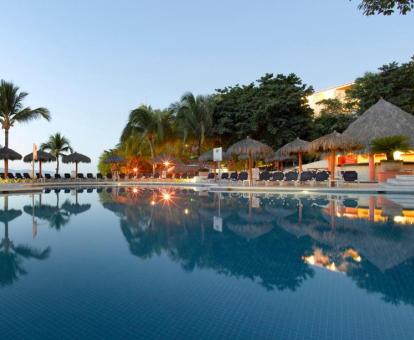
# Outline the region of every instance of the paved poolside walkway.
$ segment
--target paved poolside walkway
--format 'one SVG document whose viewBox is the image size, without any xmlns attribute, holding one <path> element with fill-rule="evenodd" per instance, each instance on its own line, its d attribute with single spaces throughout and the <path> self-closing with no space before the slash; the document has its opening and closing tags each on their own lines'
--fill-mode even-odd
<svg viewBox="0 0 414 340">
<path fill-rule="evenodd" d="M 214 183 L 186 181 L 171 181 L 164 180 L 160 181 L 74 181 L 23 183 L 14 183 L 0 184 L 0 193 L 27 193 L 40 192 L 46 188 L 52 188 L 67 187 L 71 188 L 82 187 L 111 186 L 132 186 L 136 185 L 143 186 L 166 186 L 189 187 L 203 189 L 207 189 L 214 192 L 249 192 L 276 193 L 280 192 L 309 193 L 344 193 L 377 194 L 409 194 L 414 195 L 414 189 L 401 187 L 395 188 L 386 188 L 379 184 L 373 183 L 348 184 L 343 186 L 335 187 L 329 187 L 326 184 L 317 186 L 313 185 L 300 185 L 302 186 L 284 184 L 280 185 L 256 185 L 252 186 L 227 183 Z"/>
</svg>

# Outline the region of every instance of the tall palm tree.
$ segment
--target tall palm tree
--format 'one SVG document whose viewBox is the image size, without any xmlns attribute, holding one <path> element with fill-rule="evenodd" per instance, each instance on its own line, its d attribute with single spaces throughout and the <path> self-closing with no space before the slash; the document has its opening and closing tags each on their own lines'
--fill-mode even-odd
<svg viewBox="0 0 414 340">
<path fill-rule="evenodd" d="M 64 154 L 68 152 L 72 152 L 73 150 L 71 146 L 69 140 L 58 132 L 53 135 L 50 135 L 48 140 L 47 142 L 42 144 L 41 147 L 42 150 L 49 151 L 56 157 L 56 174 L 60 173 L 59 172 L 59 157 Z"/>
<path fill-rule="evenodd" d="M 51 117 L 48 109 L 41 107 L 33 109 L 23 106 L 23 101 L 28 94 L 28 93 L 20 91 L 19 88 L 12 83 L 1 79 L 0 86 L 0 123 L 5 132 L 5 139 L 4 146 L 9 147 L 9 131 L 11 127 L 13 127 L 16 122 L 26 122 L 40 118 L 44 118 L 49 121 Z M 8 160 L 4 159 L 4 170 L 7 175 L 8 172 Z"/>
<path fill-rule="evenodd" d="M 121 138 L 121 142 L 126 142 L 128 139 L 135 138 L 138 143 L 144 142 L 149 146 L 151 159 L 155 158 L 155 149 L 156 143 L 163 141 L 171 127 L 171 113 L 168 111 L 154 110 L 149 106 L 143 105 L 131 111 L 127 124 L 122 133 Z M 155 170 L 154 165 L 153 167 L 153 173 Z"/>
<path fill-rule="evenodd" d="M 181 98 L 179 102 L 172 104 L 171 109 L 176 115 L 178 125 L 183 135 L 184 143 L 188 136 L 194 137 L 197 141 L 198 145 L 198 155 L 201 155 L 201 148 L 206 136 L 210 131 L 212 126 L 213 104 L 212 96 L 205 96 L 201 95 L 195 96 L 190 92 L 186 92 Z"/>
</svg>

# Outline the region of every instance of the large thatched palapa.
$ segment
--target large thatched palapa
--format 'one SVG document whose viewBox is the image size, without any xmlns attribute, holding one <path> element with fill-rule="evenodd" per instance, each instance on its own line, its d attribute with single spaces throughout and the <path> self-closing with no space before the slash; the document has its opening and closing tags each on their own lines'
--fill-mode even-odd
<svg viewBox="0 0 414 340">
<path fill-rule="evenodd" d="M 366 152 L 369 152 L 371 144 L 374 139 L 388 136 L 401 135 L 407 136 L 412 146 L 414 146 L 414 117 L 412 114 L 408 113 L 391 103 L 381 98 L 377 103 L 372 106 L 350 125 L 343 133 L 344 136 L 350 137 L 364 146 Z"/>
<path fill-rule="evenodd" d="M 42 163 L 45 162 L 52 162 L 56 161 L 56 157 L 49 153 L 41 150 L 38 150 L 37 153 L 37 157 L 34 161 L 39 162 L 39 174 L 42 175 Z M 33 153 L 29 153 L 31 154 L 26 155 L 23 159 L 24 162 L 29 163 L 33 161 Z"/>
<path fill-rule="evenodd" d="M 75 163 L 75 177 L 77 177 L 78 173 L 78 164 L 81 163 L 90 163 L 91 161 L 92 160 L 88 157 L 82 154 L 75 152 L 69 155 L 63 155 L 62 158 L 63 163 Z"/>
</svg>

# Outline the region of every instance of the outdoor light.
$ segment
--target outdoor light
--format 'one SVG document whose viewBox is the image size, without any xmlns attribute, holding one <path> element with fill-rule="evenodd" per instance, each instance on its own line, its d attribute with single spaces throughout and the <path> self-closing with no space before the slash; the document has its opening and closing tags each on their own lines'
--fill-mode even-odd
<svg viewBox="0 0 414 340">
<path fill-rule="evenodd" d="M 138 170 L 138 168 L 136 167 L 132 170 L 135 172 L 139 171 Z"/>
<path fill-rule="evenodd" d="M 171 195 L 169 193 L 165 192 L 164 194 L 163 192 L 163 199 L 167 201 L 171 199 Z"/>
<path fill-rule="evenodd" d="M 395 160 L 402 160 L 402 152 L 400 151 L 395 151 L 393 154 Z"/>
<path fill-rule="evenodd" d="M 189 214 L 189 209 L 185 208 L 184 210 L 184 214 L 187 215 Z"/>
<path fill-rule="evenodd" d="M 164 164 L 167 168 L 170 164 L 170 162 L 169 161 L 165 161 Z"/>
<path fill-rule="evenodd" d="M 138 191 L 138 189 L 137 188 L 133 188 L 133 193 L 137 193 Z"/>
<path fill-rule="evenodd" d="M 156 203 L 153 199 L 150 203 L 153 207 Z"/>
</svg>

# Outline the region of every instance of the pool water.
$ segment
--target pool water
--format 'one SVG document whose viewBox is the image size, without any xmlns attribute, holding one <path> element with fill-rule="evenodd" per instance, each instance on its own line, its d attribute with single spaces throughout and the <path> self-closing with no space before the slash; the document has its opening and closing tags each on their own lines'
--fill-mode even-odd
<svg viewBox="0 0 414 340">
<path fill-rule="evenodd" d="M 41 194 L 0 197 L 0 339 L 114 339 L 225 339 L 414 339 L 414 197 L 363 196 L 279 195 L 222 193 L 164 188 L 159 190 L 139 187 L 121 188 L 117 187 L 83 190 L 52 190 Z"/>
</svg>

